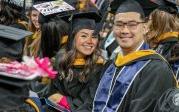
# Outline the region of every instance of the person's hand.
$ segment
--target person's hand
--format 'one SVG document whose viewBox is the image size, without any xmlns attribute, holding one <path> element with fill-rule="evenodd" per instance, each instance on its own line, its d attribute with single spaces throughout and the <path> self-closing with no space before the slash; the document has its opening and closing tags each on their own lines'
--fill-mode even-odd
<svg viewBox="0 0 179 112">
<path fill-rule="evenodd" d="M 55 103 L 58 103 L 63 97 L 64 96 L 59 93 L 56 93 L 48 97 L 49 100 Z"/>
</svg>

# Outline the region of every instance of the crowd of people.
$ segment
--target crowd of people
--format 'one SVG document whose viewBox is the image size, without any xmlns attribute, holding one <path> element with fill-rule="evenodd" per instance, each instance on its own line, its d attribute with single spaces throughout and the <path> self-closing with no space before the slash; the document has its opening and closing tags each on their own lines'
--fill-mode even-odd
<svg viewBox="0 0 179 112">
<path fill-rule="evenodd" d="M 178 90 L 179 84 L 179 11 L 177 7 L 177 3 L 170 2 L 167 0 L 144 0 L 142 3 L 141 0 L 50 0 L 38 0 L 34 1 L 33 6 L 28 9 L 24 8 L 24 1 L 12 0 L 0 0 L 0 25 L 8 26 L 9 29 L 14 28 L 20 32 L 29 32 L 23 37 L 13 29 L 9 35 L 5 34 L 5 27 L 0 26 L 0 60 L 0 64 L 9 63 L 16 61 L 22 62 L 23 56 L 27 56 L 35 58 L 38 57 L 43 58 L 48 57 L 53 65 L 51 65 L 57 72 L 57 76 L 53 79 L 46 77 L 39 77 L 29 80 L 25 80 L 14 77 L 0 75 L 0 112 L 91 112 L 179 112 L 179 106 Z M 64 3 L 69 5 L 75 9 L 47 14 L 38 9 L 37 5 L 42 6 L 46 2 L 57 3 Z M 166 95 L 170 91 L 176 90 L 173 95 Z"/>
</svg>

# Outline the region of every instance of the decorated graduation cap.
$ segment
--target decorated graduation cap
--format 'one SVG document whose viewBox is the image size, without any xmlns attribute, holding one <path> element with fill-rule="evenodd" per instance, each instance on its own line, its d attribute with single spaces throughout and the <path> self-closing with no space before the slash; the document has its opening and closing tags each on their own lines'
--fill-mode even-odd
<svg viewBox="0 0 179 112">
<path fill-rule="evenodd" d="M 63 0 L 57 0 L 59 1 L 55 1 L 45 2 L 38 4 L 32 6 L 41 13 L 39 20 L 40 23 L 42 24 L 46 22 L 51 21 L 49 20 L 56 18 L 54 19 L 62 18 L 60 19 L 64 18 L 67 19 L 64 17 L 69 17 L 73 12 L 75 9 L 75 8 Z"/>
<path fill-rule="evenodd" d="M 69 37 L 67 44 L 67 50 L 70 50 L 72 47 L 73 42 L 75 33 L 77 33 L 79 30 L 84 29 L 91 29 L 95 31 L 94 34 L 94 35 L 98 35 L 99 32 L 101 28 L 101 19 L 102 19 L 100 14 L 97 9 L 98 8 L 92 8 L 92 7 L 87 11 L 89 12 L 82 12 L 76 13 L 71 16 L 70 26 Z"/>
</svg>

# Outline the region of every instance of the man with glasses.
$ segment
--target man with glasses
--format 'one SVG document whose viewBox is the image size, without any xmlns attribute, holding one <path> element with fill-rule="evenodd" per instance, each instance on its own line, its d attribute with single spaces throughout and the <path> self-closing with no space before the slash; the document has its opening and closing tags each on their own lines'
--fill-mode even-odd
<svg viewBox="0 0 179 112">
<path fill-rule="evenodd" d="M 115 60 L 107 63 L 103 74 L 102 72 L 102 77 L 98 87 L 96 93 L 93 104 L 93 112 L 152 112 L 154 108 L 157 101 L 163 92 L 169 88 L 173 87 L 175 83 L 172 71 L 169 67 L 166 61 L 159 55 L 154 51 L 149 49 L 148 45 L 144 41 L 145 25 L 144 14 L 143 10 L 137 2 L 130 0 L 122 3 L 119 7 L 116 13 L 114 21 L 114 25 L 113 29 L 114 35 L 120 47 L 121 47 L 122 53 L 118 54 Z"/>
</svg>

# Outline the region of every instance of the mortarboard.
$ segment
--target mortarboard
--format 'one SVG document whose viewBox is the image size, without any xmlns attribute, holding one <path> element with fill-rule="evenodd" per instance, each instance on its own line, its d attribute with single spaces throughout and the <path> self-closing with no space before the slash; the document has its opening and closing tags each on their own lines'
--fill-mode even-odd
<svg viewBox="0 0 179 112">
<path fill-rule="evenodd" d="M 75 12 L 71 15 L 70 19 L 71 27 L 72 30 L 71 31 L 75 30 L 74 29 L 74 28 L 81 27 L 81 28 L 85 27 L 90 29 L 91 28 L 95 28 L 92 26 L 96 26 L 96 23 L 100 23 L 102 18 L 102 17 L 99 11 L 96 7 L 88 7 L 90 8 L 85 11 L 79 12 Z"/>
<path fill-rule="evenodd" d="M 33 0 L 33 4 L 37 3 L 41 3 L 46 2 L 55 1 L 53 0 Z"/>
<path fill-rule="evenodd" d="M 40 12 L 39 21 L 39 22 L 41 25 L 41 32 L 42 30 L 41 37 L 41 46 L 43 50 L 42 51 L 42 55 L 50 57 L 54 56 L 61 46 L 66 45 L 66 40 L 67 42 L 68 37 L 66 36 L 68 32 L 68 24 L 65 22 L 68 22 L 68 17 L 69 19 L 72 12 L 76 9 L 66 2 L 62 0 L 60 0 L 56 1 L 44 2 L 39 4 L 33 5 L 34 8 Z M 50 51 L 49 50 L 49 49 L 53 50 L 53 53 Z M 60 41 L 60 45 L 59 43 Z"/>
<path fill-rule="evenodd" d="M 178 8 L 176 7 L 179 6 L 179 1 L 177 0 L 164 0 L 165 4 L 165 5 L 170 6 L 174 8 Z"/>
<path fill-rule="evenodd" d="M 23 54 L 22 55 L 23 51 L 23 45 L 24 39 L 27 35 L 28 36 L 32 35 L 32 33 L 28 31 L 23 30 L 16 28 L 8 26 L 2 25 L 0 25 L 0 50 L 1 48 L 0 53 L 0 58 L 2 57 L 6 57 L 12 59 L 12 60 L 16 60 L 20 61 Z"/>
<path fill-rule="evenodd" d="M 25 10 L 25 4 L 26 0 L 1 0 L 1 4 L 10 6 L 10 7 L 19 11 Z"/>
<path fill-rule="evenodd" d="M 110 4 L 110 13 L 115 14 L 118 8 L 125 0 L 113 0 Z"/>
<path fill-rule="evenodd" d="M 72 29 L 73 29 L 77 27 L 82 27 L 91 29 L 90 28 L 94 29 L 93 28 L 97 25 L 95 24 L 101 21 L 101 16 L 96 12 L 90 11 L 92 12 L 85 12 L 77 13 L 73 15 L 72 16 L 71 21 L 72 25 L 71 23 L 72 27 L 71 25 Z"/>
<path fill-rule="evenodd" d="M 140 14 L 144 17 L 145 17 L 144 11 L 143 10 L 141 6 L 137 1 L 131 0 L 126 0 L 128 1 L 124 1 L 118 8 L 116 12 L 116 15 L 118 13 L 131 12 L 136 12 Z"/>
<path fill-rule="evenodd" d="M 8 26 L 2 25 L 0 25 L 0 37 L 3 38 L 7 38 L 8 39 L 17 41 L 22 39 L 33 34 L 32 32 L 27 31 L 20 29 Z"/>
<path fill-rule="evenodd" d="M 2 14 L 4 16 L 11 14 L 15 17 L 22 20 L 27 20 L 27 18 L 25 14 L 26 2 L 26 0 L 0 0 L 1 7 L 2 7 L 1 13 L 0 16 Z M 11 10 L 15 10 L 16 11 L 11 11 L 7 13 L 8 9 L 7 11 L 5 8 L 7 5 Z"/>
<path fill-rule="evenodd" d="M 33 4 L 29 9 L 30 13 L 32 10 L 37 10 L 38 12 L 37 8 L 33 7 L 36 5 L 38 5 L 46 2 L 55 1 L 53 0 L 33 0 Z"/>
<path fill-rule="evenodd" d="M 140 3 L 144 10 L 146 16 L 150 16 L 149 15 L 153 10 L 158 8 L 162 10 L 166 10 L 167 12 L 167 9 L 169 13 L 176 13 L 178 9 L 177 9 L 176 5 L 176 1 L 174 0 L 135 0 L 138 1 Z"/>
<path fill-rule="evenodd" d="M 76 32 L 77 32 L 82 29 L 91 29 L 95 30 L 94 35 L 98 34 L 100 30 L 100 28 L 101 24 L 100 26 L 101 19 L 102 19 L 100 14 L 97 9 L 95 11 L 95 8 L 92 8 L 87 11 L 89 12 L 82 12 L 76 13 L 71 16 L 70 26 L 69 37 L 67 44 L 67 50 L 70 50 L 72 46 L 74 38 L 74 37 L 73 33 Z"/>
<path fill-rule="evenodd" d="M 164 1 L 162 0 L 136 0 L 142 7 L 144 11 L 146 17 L 148 17 L 152 11 L 159 7 L 159 6 L 164 5 Z"/>
<path fill-rule="evenodd" d="M 161 5 L 165 4 L 164 3 L 164 1 L 162 0 L 130 0 L 133 1 L 137 1 L 139 3 L 143 10 L 146 17 L 149 16 L 150 13 L 155 9 Z M 126 1 L 127 0 L 113 0 L 110 5 L 111 11 L 110 12 L 114 14 L 115 14 L 118 8 L 122 3 Z"/>
<path fill-rule="evenodd" d="M 167 0 L 164 1 L 165 4 L 160 6 L 158 9 L 169 13 L 172 14 L 177 14 L 178 12 L 177 3 L 173 1 Z"/>
<path fill-rule="evenodd" d="M 66 2 L 62 0 L 58 0 L 58 1 L 45 2 L 38 4 L 32 6 L 41 13 L 39 19 L 39 23 L 41 23 L 42 24 L 47 22 L 51 20 L 52 19 L 66 19 L 66 21 L 68 21 L 67 18 L 69 18 L 72 13 L 74 12 L 75 8 Z"/>
</svg>

